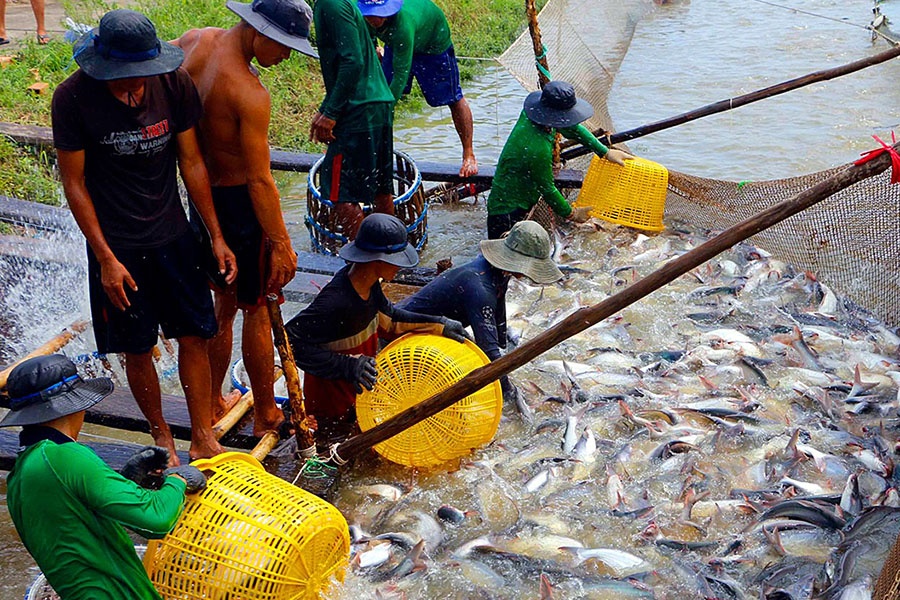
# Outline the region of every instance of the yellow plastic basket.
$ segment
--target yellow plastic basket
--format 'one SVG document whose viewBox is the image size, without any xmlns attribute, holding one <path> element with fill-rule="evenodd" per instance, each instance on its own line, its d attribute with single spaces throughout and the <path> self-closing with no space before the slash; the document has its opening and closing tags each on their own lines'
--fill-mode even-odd
<svg viewBox="0 0 900 600">
<path fill-rule="evenodd" d="M 474 343 L 467 341 L 462 344 L 438 335 L 409 334 L 390 343 L 377 356 L 377 381 L 373 390 L 365 392 L 357 398 L 357 415 L 360 428 L 365 431 L 416 404 L 449 387 L 473 370 L 488 363 L 489 359 Z M 500 384 L 496 381 L 429 418 L 374 447 L 376 451 L 389 460 L 406 466 L 431 467 L 465 455 L 493 439 L 500 421 L 503 400 Z"/>
<path fill-rule="evenodd" d="M 341 579 L 349 557 L 349 534 L 347 522 L 336 508 L 317 497 L 265 471 L 257 460 L 247 454 L 232 452 L 192 463 L 202 470 L 210 472 L 207 488 L 200 494 L 189 496 L 184 511 L 173 531 L 161 540 L 150 541 L 143 563 L 157 590 L 165 599 L 238 599 L 244 600 L 315 599 L 333 576 Z"/>
<path fill-rule="evenodd" d="M 658 232 L 664 230 L 663 219 L 667 188 L 668 173 L 666 168 L 659 164 L 639 157 L 625 161 L 625 168 L 606 160 L 594 155 L 575 205 L 593 207 L 590 215 L 615 223 L 639 229 Z"/>
</svg>

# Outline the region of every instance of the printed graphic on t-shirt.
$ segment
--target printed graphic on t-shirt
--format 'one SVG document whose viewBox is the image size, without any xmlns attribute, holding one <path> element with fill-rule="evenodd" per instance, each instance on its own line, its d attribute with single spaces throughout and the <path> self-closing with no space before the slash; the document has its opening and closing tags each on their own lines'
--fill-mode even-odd
<svg viewBox="0 0 900 600">
<path fill-rule="evenodd" d="M 111 132 L 100 141 L 101 145 L 111 147 L 113 155 L 138 155 L 153 156 L 166 147 L 171 137 L 168 118 L 136 130 Z"/>
</svg>

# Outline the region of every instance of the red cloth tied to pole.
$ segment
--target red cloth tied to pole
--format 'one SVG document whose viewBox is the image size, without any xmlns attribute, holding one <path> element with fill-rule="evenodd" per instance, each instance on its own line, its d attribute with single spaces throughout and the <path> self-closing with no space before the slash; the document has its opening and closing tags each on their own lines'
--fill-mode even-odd
<svg viewBox="0 0 900 600">
<path fill-rule="evenodd" d="M 894 149 L 892 145 L 888 145 L 877 136 L 873 134 L 873 138 L 880 143 L 882 147 L 862 153 L 862 157 L 853 163 L 855 165 L 861 165 L 887 152 L 891 155 L 892 168 L 891 183 L 900 183 L 900 154 Z M 891 133 L 892 144 L 897 144 L 893 130 Z"/>
</svg>

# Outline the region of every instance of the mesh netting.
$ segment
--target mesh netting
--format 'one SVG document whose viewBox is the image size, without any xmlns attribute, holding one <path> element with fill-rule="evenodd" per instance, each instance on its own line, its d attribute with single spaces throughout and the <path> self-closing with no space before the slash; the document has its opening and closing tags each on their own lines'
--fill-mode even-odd
<svg viewBox="0 0 900 600">
<path fill-rule="evenodd" d="M 883 566 L 879 577 L 876 582 L 872 596 L 872 600 L 896 600 L 900 595 L 900 537 L 893 545 Z"/>
<path fill-rule="evenodd" d="M 900 325 L 900 285 L 896 268 L 900 253 L 895 233 L 900 211 L 900 186 L 890 186 L 887 172 L 853 186 L 753 238 L 755 244 L 797 268 L 815 273 L 818 279 L 890 325 Z M 652 0 L 621 0 L 602 2 L 595 0 L 551 0 L 538 15 L 539 23 L 552 77 L 572 83 L 579 97 L 587 99 L 595 109 L 595 116 L 584 124 L 594 130 L 616 131 L 607 108 L 607 98 L 614 78 L 628 50 L 637 22 L 653 8 Z M 742 184 L 670 172 L 665 214 L 667 221 L 684 221 L 699 229 L 722 230 L 812 186 L 844 167 L 796 177 Z M 529 91 L 538 87 L 532 41 L 527 29 L 499 60 Z M 567 166 L 586 169 L 589 157 Z"/>
</svg>

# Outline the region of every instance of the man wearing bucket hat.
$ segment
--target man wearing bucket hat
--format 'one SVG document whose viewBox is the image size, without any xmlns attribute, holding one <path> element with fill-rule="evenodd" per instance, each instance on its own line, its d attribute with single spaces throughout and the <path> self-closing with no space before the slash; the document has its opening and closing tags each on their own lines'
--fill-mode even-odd
<svg viewBox="0 0 900 600">
<path fill-rule="evenodd" d="M 593 114 L 593 108 L 585 100 L 576 98 L 572 84 L 560 81 L 551 81 L 541 90 L 529 94 L 524 103 L 524 108 L 501 152 L 487 204 L 488 214 L 488 239 L 498 239 L 517 222 L 522 220 L 542 196 L 557 215 L 580 223 L 589 219 L 589 207 L 572 208 L 555 185 L 552 167 L 552 156 L 556 131 L 570 139 L 578 140 L 599 156 L 620 165 L 632 157 L 623 151 L 608 148 L 580 123 Z"/>
<path fill-rule="evenodd" d="M 154 589 L 124 527 L 150 538 L 161 538 L 171 530 L 180 515 L 186 493 L 195 493 L 205 488 L 205 477 L 197 468 L 186 465 L 165 470 L 157 490 L 146 489 L 110 468 L 90 448 L 76 442 L 87 410 L 112 392 L 113 386 L 109 378 L 82 379 L 69 359 L 59 354 L 28 359 L 11 371 L 6 390 L 10 397 L 10 410 L 0 423 L 0 427 L 21 426 L 19 455 L 7 479 L 7 505 L 18 534 L 53 588 L 62 600 L 79 599 L 88 600 L 129 598 L 155 600 L 161 598 Z M 164 467 L 167 457 L 165 449 L 149 447 L 138 452 L 126 465 L 133 476 L 146 476 L 149 467 Z"/>
<path fill-rule="evenodd" d="M 447 18 L 442 10 L 431 0 L 358 0 L 359 9 L 377 37 L 385 44 L 382 66 L 394 97 L 397 101 L 410 91 L 413 76 L 417 80 L 428 104 L 433 107 L 448 106 L 463 148 L 463 162 L 458 174 L 462 177 L 476 175 L 478 171 L 473 148 L 473 122 L 471 110 L 460 86 L 460 76 Z"/>
<path fill-rule="evenodd" d="M 268 138 L 271 98 L 251 62 L 255 59 L 262 67 L 272 67 L 289 57 L 292 50 L 316 58 L 308 39 L 313 12 L 303 0 L 254 0 L 251 5 L 230 0 L 225 5 L 242 19 L 230 29 L 208 28 L 189 30 L 173 43 L 185 51 L 184 67 L 195 82 L 204 108 L 197 131 L 212 186 L 213 203 L 227 244 L 235 252 L 239 273 L 233 284 L 225 286 L 215 269 L 207 269 L 214 286 L 218 333 L 209 344 L 211 384 L 220 415 L 229 407 L 221 392 L 232 354 L 233 324 L 238 307 L 243 311 L 242 355 L 254 394 L 254 435 L 279 428 L 285 417 L 275 402 L 273 388 L 274 356 L 270 323 L 265 305 L 267 293 L 278 293 L 296 274 L 297 259 L 282 216 L 279 193 L 271 172 Z"/>
<path fill-rule="evenodd" d="M 98 28 L 86 34 L 75 44 L 74 57 L 80 68 L 56 88 L 52 103 L 53 134 L 63 186 L 69 205 L 88 243 L 88 270 L 93 328 L 100 353 L 125 353 L 128 381 L 157 444 L 169 449 L 175 462 L 173 437 L 162 415 L 159 383 L 151 355 L 161 325 L 164 336 L 179 340 L 179 373 L 187 401 L 192 423 L 191 458 L 208 457 L 224 451 L 212 432 L 212 403 L 207 342 L 217 331 L 212 299 L 200 266 L 200 248 L 191 231 L 178 192 L 176 175 L 179 170 L 192 202 L 209 232 L 216 266 L 228 283 L 235 277 L 235 257 L 225 242 L 213 207 L 207 173 L 194 131 L 202 108 L 189 74 L 179 67 L 183 59 L 183 50 L 159 40 L 152 22 L 139 12 L 119 8 L 103 15 Z"/>
<path fill-rule="evenodd" d="M 392 132 L 394 99 L 381 68 L 367 25 L 354 0 L 317 0 L 314 4 L 314 21 L 322 74 L 326 94 L 311 123 L 310 140 L 328 144 L 324 160 L 319 170 L 319 191 L 322 199 L 333 204 L 339 227 L 347 239 L 353 240 L 365 214 L 358 203 L 372 204 L 376 212 L 393 214 L 393 145 Z"/>
<path fill-rule="evenodd" d="M 342 247 L 339 255 L 350 264 L 339 271 L 319 293 L 310 305 L 287 323 L 286 330 L 298 367 L 304 370 L 304 391 L 307 411 L 321 423 L 322 418 L 336 420 L 355 420 L 352 410 L 356 397 L 364 389 L 373 389 L 376 377 L 374 357 L 378 349 L 379 335 L 390 339 L 409 332 L 434 333 L 462 342 L 466 337 L 462 324 L 452 319 L 419 314 L 396 308 L 384 295 L 380 282 L 391 280 L 401 268 L 414 267 L 418 262 L 417 251 L 407 242 L 407 231 L 402 221 L 393 216 L 375 213 L 364 218 L 355 240 Z"/>
<path fill-rule="evenodd" d="M 517 222 L 503 239 L 484 240 L 480 243 L 481 253 L 476 259 L 464 265 L 445 271 L 416 293 L 398 304 L 400 308 L 416 313 L 447 317 L 460 321 L 463 325 L 472 327 L 476 343 L 492 361 L 500 357 L 502 349 L 507 347 L 507 331 L 505 298 L 510 277 L 524 275 L 540 286 L 558 281 L 564 276 L 551 258 L 551 243 L 547 232 L 536 221 Z M 508 402 L 515 398 L 515 388 L 506 376 L 501 381 L 504 397 Z"/>
</svg>

